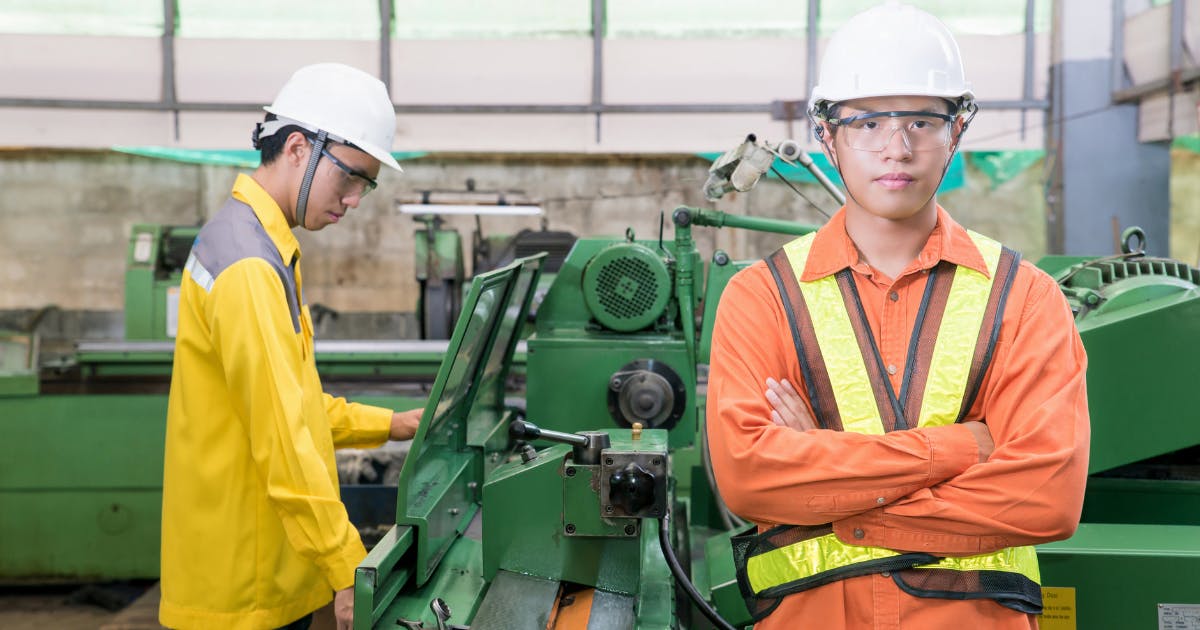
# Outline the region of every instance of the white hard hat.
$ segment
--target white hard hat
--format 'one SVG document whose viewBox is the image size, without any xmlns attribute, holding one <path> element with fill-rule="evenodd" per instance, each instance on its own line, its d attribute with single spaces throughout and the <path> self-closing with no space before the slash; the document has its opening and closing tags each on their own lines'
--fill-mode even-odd
<svg viewBox="0 0 1200 630">
<path fill-rule="evenodd" d="M 383 164 L 400 172 L 400 166 L 390 153 L 395 133 L 396 121 L 394 106 L 383 83 L 378 79 L 358 69 L 340 63 L 321 63 L 303 67 L 296 71 L 280 91 L 271 105 L 263 108 L 280 120 L 275 124 L 267 123 L 262 125 L 258 137 L 267 137 L 288 124 L 295 124 L 314 132 L 325 131 L 332 140 L 351 144 L 379 160 Z"/>
<path fill-rule="evenodd" d="M 831 37 L 821 62 L 819 78 L 810 97 L 809 113 L 816 113 L 826 105 L 853 99 L 883 96 L 931 96 L 967 102 L 975 98 L 965 78 L 959 47 L 949 29 L 933 15 L 909 5 L 888 2 L 854 16 Z"/>
</svg>

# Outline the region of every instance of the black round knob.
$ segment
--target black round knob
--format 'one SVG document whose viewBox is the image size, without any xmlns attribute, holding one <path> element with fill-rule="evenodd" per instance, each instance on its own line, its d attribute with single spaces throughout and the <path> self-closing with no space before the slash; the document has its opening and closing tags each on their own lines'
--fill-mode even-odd
<svg viewBox="0 0 1200 630">
<path fill-rule="evenodd" d="M 625 467 L 613 473 L 610 477 L 610 493 L 609 502 L 619 507 L 627 514 L 633 514 L 654 503 L 655 481 L 654 476 L 636 463 L 630 463 Z"/>
</svg>

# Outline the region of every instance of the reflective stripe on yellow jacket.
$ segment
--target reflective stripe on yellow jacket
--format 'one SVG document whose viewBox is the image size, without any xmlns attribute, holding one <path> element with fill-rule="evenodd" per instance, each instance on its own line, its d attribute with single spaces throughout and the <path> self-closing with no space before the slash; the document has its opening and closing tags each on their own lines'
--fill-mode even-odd
<svg viewBox="0 0 1200 630">
<path fill-rule="evenodd" d="M 355 567 L 365 556 L 365 549 L 340 500 L 334 457 L 334 447 L 381 445 L 387 439 L 391 410 L 350 403 L 323 393 L 314 362 L 312 324 L 302 298 L 298 244 L 278 206 L 254 180 L 244 174 L 238 178 L 229 201 L 198 234 L 180 288 L 179 320 L 167 422 L 163 493 L 160 622 L 172 628 L 273 628 L 292 622 L 330 601 L 333 591 L 352 586 Z"/>
<path fill-rule="evenodd" d="M 989 238 L 969 233 L 987 265 L 988 276 L 964 266 L 944 265 L 933 271 L 948 276 L 928 281 L 900 395 L 890 388 L 851 280 L 840 284 L 837 275 L 799 283 L 814 235 L 794 239 L 769 261 L 788 310 L 814 410 L 822 427 L 871 434 L 917 426 L 937 426 L 957 422 L 966 412 L 975 391 L 971 377 L 983 378 L 1008 286 L 1019 258 Z M 741 589 L 756 620 L 767 616 L 782 596 L 852 576 L 916 569 L 924 588 L 896 576 L 897 584 L 914 595 L 937 597 L 987 597 L 1023 612 L 1040 612 L 1039 570 L 1033 547 L 1016 547 L 970 557 L 950 558 L 849 544 L 839 539 L 829 526 L 807 527 L 784 525 L 760 533 L 738 537 L 734 543 Z M 921 329 L 929 305 L 938 328 Z M 805 348 L 802 330 L 807 327 L 817 348 Z M 939 572 L 948 572 L 935 580 L 924 579 Z M 828 384 L 823 393 L 814 381 Z M 980 579 L 987 572 L 998 579 Z M 906 391 L 915 383 L 921 391 Z M 1003 257 L 1006 269 L 998 269 Z"/>
</svg>

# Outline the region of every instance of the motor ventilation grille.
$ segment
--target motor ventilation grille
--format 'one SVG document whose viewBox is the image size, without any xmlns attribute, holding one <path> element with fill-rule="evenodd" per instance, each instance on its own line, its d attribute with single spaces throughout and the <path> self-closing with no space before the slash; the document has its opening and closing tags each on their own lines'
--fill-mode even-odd
<svg viewBox="0 0 1200 630">
<path fill-rule="evenodd" d="M 606 248 L 594 256 L 584 270 L 584 298 L 594 319 L 604 327 L 621 332 L 632 332 L 650 326 L 661 316 L 670 296 L 670 273 L 664 260 L 649 248 L 635 243 L 621 243 Z"/>
<path fill-rule="evenodd" d="M 1072 285 L 1093 288 L 1099 288 L 1128 279 L 1140 277 L 1163 277 L 1176 278 L 1200 286 L 1200 270 L 1180 261 L 1157 258 L 1141 258 L 1122 260 L 1103 260 L 1090 262 L 1076 271 L 1070 279 Z"/>
</svg>

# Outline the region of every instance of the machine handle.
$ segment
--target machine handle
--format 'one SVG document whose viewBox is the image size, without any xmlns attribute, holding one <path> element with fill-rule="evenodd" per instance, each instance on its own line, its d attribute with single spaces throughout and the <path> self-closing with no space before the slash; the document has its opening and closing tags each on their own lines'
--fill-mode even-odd
<svg viewBox="0 0 1200 630">
<path fill-rule="evenodd" d="M 565 433 L 541 428 L 534 424 L 523 420 L 513 420 L 510 425 L 510 436 L 519 439 L 541 439 L 568 444 L 578 447 L 588 448 L 591 440 L 587 436 L 571 433 Z"/>
</svg>

